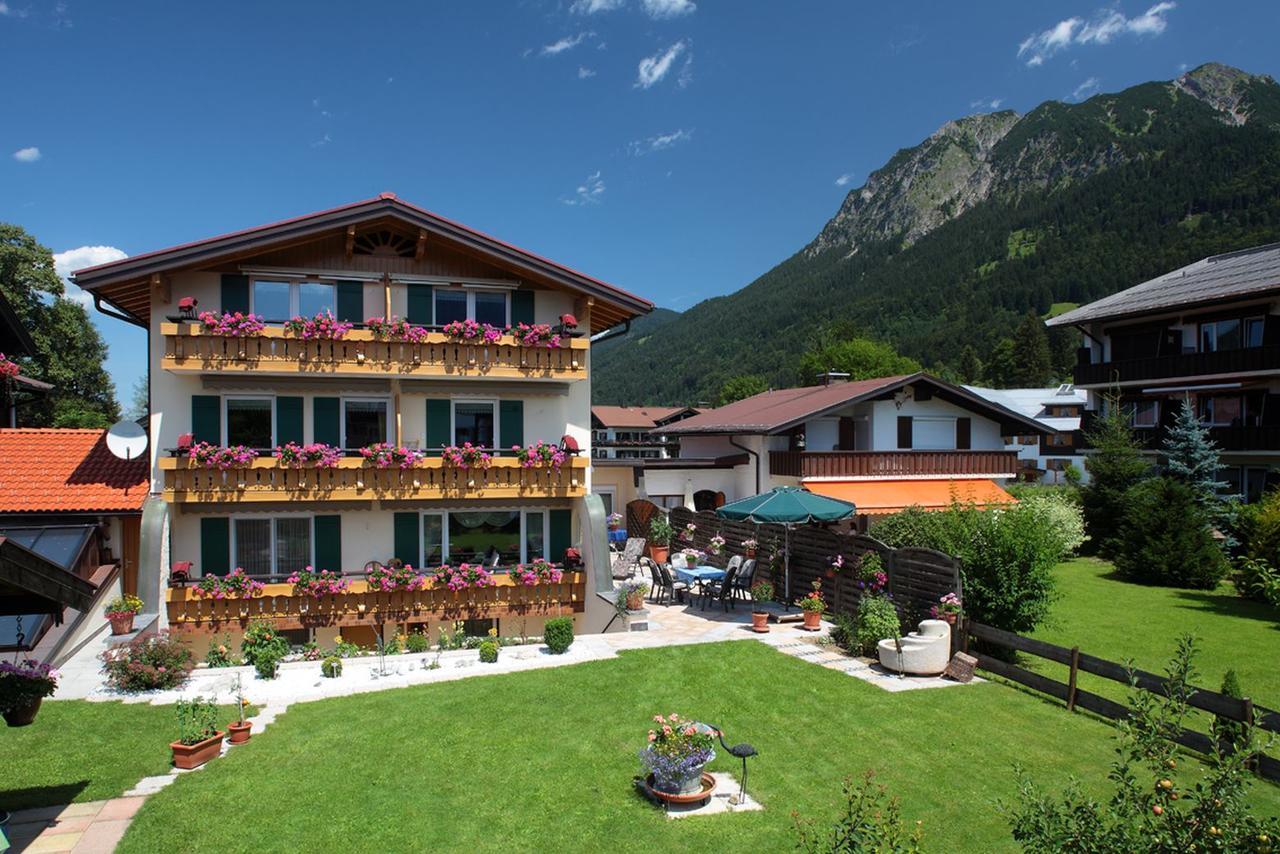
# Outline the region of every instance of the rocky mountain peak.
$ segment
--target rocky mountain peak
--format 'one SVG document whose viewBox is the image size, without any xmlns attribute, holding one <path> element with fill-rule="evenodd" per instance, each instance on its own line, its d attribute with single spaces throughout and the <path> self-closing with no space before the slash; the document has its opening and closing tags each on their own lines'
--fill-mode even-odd
<svg viewBox="0 0 1280 854">
<path fill-rule="evenodd" d="M 1211 62 L 1202 65 L 1183 74 L 1173 81 L 1173 85 L 1179 90 L 1209 105 L 1219 112 L 1226 123 L 1234 125 L 1244 125 L 1249 119 L 1247 99 L 1251 84 L 1257 82 L 1275 85 L 1274 79 L 1267 75 L 1255 75 L 1221 63 Z"/>
</svg>

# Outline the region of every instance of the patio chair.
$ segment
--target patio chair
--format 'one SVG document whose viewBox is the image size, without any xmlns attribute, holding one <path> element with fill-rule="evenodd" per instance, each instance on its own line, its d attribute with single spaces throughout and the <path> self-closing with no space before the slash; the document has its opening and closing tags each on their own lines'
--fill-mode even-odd
<svg viewBox="0 0 1280 854">
<path fill-rule="evenodd" d="M 632 578 L 640 564 L 646 541 L 644 537 L 634 537 L 627 540 L 624 550 L 611 567 L 613 579 L 622 580 Z"/>
<path fill-rule="evenodd" d="M 739 572 L 735 580 L 735 595 L 746 602 L 757 570 L 757 559 L 749 558 L 744 560 L 739 568 Z"/>
<path fill-rule="evenodd" d="M 703 608 L 712 599 L 718 602 L 724 611 L 728 611 L 731 607 L 736 610 L 735 598 L 736 580 L 740 573 L 739 568 L 735 566 L 728 569 L 723 579 L 702 584 L 700 590 L 703 597 Z"/>
<path fill-rule="evenodd" d="M 688 583 L 675 579 L 669 567 L 655 562 L 655 566 L 661 579 L 657 604 L 661 604 L 664 595 L 671 604 L 684 600 L 684 593 L 690 590 Z"/>
</svg>

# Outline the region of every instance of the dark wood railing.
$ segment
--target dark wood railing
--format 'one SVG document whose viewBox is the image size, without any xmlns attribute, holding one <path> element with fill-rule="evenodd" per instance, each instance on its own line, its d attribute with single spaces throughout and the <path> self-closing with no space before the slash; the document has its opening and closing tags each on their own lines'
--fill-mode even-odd
<svg viewBox="0 0 1280 854">
<path fill-rule="evenodd" d="M 1280 425 L 1241 425 L 1237 426 L 1214 426 L 1209 428 L 1209 434 L 1220 451 L 1269 451 L 1280 452 Z M 1143 447 L 1149 450 L 1160 450 L 1163 446 L 1167 427 L 1135 428 L 1134 433 Z M 1098 417 L 1096 412 L 1090 411 L 1085 413 L 1081 431 L 1077 434 L 1080 449 L 1088 449 L 1088 443 L 1085 434 L 1095 424 Z"/>
<path fill-rule="evenodd" d="M 1193 377 L 1280 370 L 1280 346 L 1248 348 L 1201 353 L 1191 353 L 1123 360 L 1090 364 L 1077 364 L 1074 370 L 1074 382 L 1078 385 L 1099 385 L 1181 377 Z"/>
<path fill-rule="evenodd" d="M 772 475 L 807 478 L 818 477 L 865 477 L 888 478 L 926 475 L 943 476 L 966 475 L 1012 475 L 1018 468 L 1017 451 L 959 450 L 903 450 L 899 451 L 846 451 L 814 452 L 770 451 L 770 470 Z"/>
</svg>

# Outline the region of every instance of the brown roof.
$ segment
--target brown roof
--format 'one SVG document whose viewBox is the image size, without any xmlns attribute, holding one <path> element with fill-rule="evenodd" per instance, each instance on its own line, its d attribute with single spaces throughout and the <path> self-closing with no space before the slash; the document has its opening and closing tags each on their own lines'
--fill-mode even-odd
<svg viewBox="0 0 1280 854">
<path fill-rule="evenodd" d="M 141 509 L 149 490 L 149 463 L 146 457 L 128 461 L 117 458 L 106 448 L 104 430 L 87 429 L 20 428 L 0 430 L 0 513 L 89 512 L 133 512 Z"/>
<path fill-rule="evenodd" d="M 690 409 L 689 407 L 635 407 L 604 405 L 591 407 L 592 418 L 603 428 L 626 428 L 651 429 L 672 416 Z"/>
<path fill-rule="evenodd" d="M 804 387 L 772 390 L 708 411 L 666 427 L 663 432 L 674 434 L 771 434 L 785 431 L 810 419 L 859 401 L 891 393 L 900 387 L 921 383 L 933 386 L 939 397 L 1006 424 L 1015 423 L 1037 433 L 1047 432 L 1045 427 L 1034 420 L 1001 405 L 984 399 L 963 388 L 923 373 L 896 376 Z"/>
</svg>

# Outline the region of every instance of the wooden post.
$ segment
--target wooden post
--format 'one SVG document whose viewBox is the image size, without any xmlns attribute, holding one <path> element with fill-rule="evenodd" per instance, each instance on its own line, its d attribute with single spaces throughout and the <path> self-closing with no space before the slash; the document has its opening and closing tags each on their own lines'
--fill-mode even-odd
<svg viewBox="0 0 1280 854">
<path fill-rule="evenodd" d="M 1254 724 L 1254 708 L 1253 701 L 1249 698 L 1245 697 L 1242 701 L 1244 708 L 1244 718 L 1243 722 L 1246 727 L 1252 727 Z"/>
<path fill-rule="evenodd" d="M 1070 670 L 1069 675 L 1067 702 L 1067 710 L 1073 713 L 1075 706 L 1076 695 L 1077 687 L 1077 679 L 1079 664 L 1079 648 L 1076 646 L 1071 648 Z"/>
<path fill-rule="evenodd" d="M 401 392 L 399 378 L 391 380 L 393 395 L 394 421 L 394 442 L 396 447 L 403 447 Z"/>
<path fill-rule="evenodd" d="M 391 321 L 392 313 L 391 278 L 389 274 L 384 273 L 383 277 L 384 297 L 385 310 L 384 311 L 384 316 L 387 321 Z"/>
<path fill-rule="evenodd" d="M 969 653 L 969 618 L 963 614 L 959 617 L 959 621 L 962 627 L 961 635 L 962 643 L 962 651 L 967 654 Z"/>
</svg>

